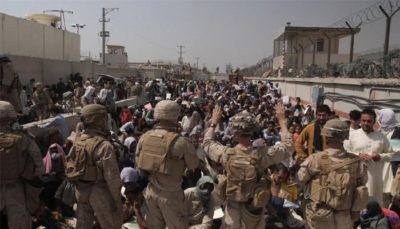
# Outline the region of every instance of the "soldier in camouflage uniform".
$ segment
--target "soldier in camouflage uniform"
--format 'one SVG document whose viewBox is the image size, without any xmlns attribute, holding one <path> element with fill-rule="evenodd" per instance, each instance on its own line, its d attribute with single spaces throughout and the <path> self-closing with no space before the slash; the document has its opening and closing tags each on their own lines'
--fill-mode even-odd
<svg viewBox="0 0 400 229">
<path fill-rule="evenodd" d="M 264 208 L 270 197 L 270 184 L 268 175 L 265 172 L 268 167 L 289 158 L 293 150 L 291 137 L 285 125 L 284 106 L 280 104 L 275 107 L 278 120 L 281 128 L 282 142 L 272 147 L 265 147 L 253 149 L 251 139 L 254 130 L 258 129 L 255 118 L 249 113 L 244 111 L 234 116 L 232 121 L 233 125 L 234 136 L 239 144 L 232 148 L 222 145 L 215 140 L 215 135 L 214 131 L 220 120 L 222 111 L 218 106 L 214 111 L 212 117 L 212 124 L 205 135 L 204 142 L 204 148 L 210 159 L 224 165 L 226 177 L 226 186 L 219 184 L 222 189 L 218 192 L 225 196 L 226 200 L 224 223 L 225 228 L 256 228 L 265 229 Z M 225 179 L 218 179 L 221 183 Z"/>
<path fill-rule="evenodd" d="M 92 228 L 94 220 L 96 215 L 97 220 L 102 228 L 113 229 L 120 229 L 122 224 L 122 206 L 120 189 L 121 185 L 119 170 L 115 149 L 108 139 L 107 126 L 108 114 L 104 106 L 97 104 L 90 104 L 85 106 L 82 110 L 83 121 L 86 128 L 82 134 L 78 134 L 74 139 L 74 143 L 67 158 L 66 169 L 66 175 L 68 179 L 76 185 L 77 213 L 76 211 L 77 223 L 77 229 L 81 229 Z"/>
<path fill-rule="evenodd" d="M 49 117 L 49 109 L 53 102 L 50 97 L 48 93 L 44 89 L 43 85 L 41 82 L 37 82 L 35 85 L 36 90 L 35 91 L 32 96 L 32 100 L 35 106 L 36 113 L 39 120 L 41 120 L 45 119 Z"/>
<path fill-rule="evenodd" d="M 321 228 L 332 229 L 353 228 L 353 222 L 359 218 L 360 211 L 366 207 L 368 198 L 368 190 L 365 185 L 368 179 L 367 172 L 367 168 L 361 162 L 357 156 L 346 152 L 343 147 L 343 141 L 348 138 L 349 132 L 349 126 L 344 122 L 337 119 L 332 119 L 325 124 L 320 134 L 325 137 L 327 142 L 327 149 L 319 153 L 310 155 L 302 164 L 298 173 L 299 181 L 307 185 L 307 191 L 305 197 L 307 202 L 306 211 L 307 224 L 309 229 L 317 229 Z"/>
<path fill-rule="evenodd" d="M 17 116 L 13 106 L 9 103 L 4 101 L 0 101 L 0 210 L 5 210 L 8 217 L 8 227 L 14 229 L 24 229 L 31 228 L 32 221 L 30 215 L 27 210 L 27 200 L 24 185 L 21 180 L 30 180 L 44 173 L 44 168 L 40 151 L 37 145 L 31 138 L 24 134 L 11 128 L 12 121 L 16 120 Z"/>
<path fill-rule="evenodd" d="M 199 161 L 192 143 L 187 139 L 177 134 L 178 118 L 180 114 L 180 107 L 175 101 L 164 100 L 157 103 L 154 112 L 154 118 L 159 122 L 156 128 L 145 133 L 139 140 L 136 153 L 136 158 L 137 166 L 143 174 L 148 175 L 149 183 L 145 196 L 146 202 L 148 209 L 146 217 L 146 223 L 149 229 L 159 229 L 167 227 L 177 229 L 188 229 L 188 219 L 184 201 L 184 193 L 182 189 L 183 174 L 186 169 L 193 170 L 198 167 Z"/>
</svg>

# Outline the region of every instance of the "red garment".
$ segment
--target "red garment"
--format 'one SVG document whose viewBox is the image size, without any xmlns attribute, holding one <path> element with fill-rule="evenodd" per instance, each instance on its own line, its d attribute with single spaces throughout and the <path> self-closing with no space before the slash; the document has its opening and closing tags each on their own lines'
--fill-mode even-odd
<svg viewBox="0 0 400 229">
<path fill-rule="evenodd" d="M 122 125 L 132 120 L 132 118 L 133 114 L 129 111 L 122 111 L 121 116 L 121 121 Z"/>
</svg>

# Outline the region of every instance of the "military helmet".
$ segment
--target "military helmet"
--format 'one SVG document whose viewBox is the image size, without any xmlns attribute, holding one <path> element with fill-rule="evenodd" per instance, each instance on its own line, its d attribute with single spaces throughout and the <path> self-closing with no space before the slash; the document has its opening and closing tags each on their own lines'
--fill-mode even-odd
<svg viewBox="0 0 400 229">
<path fill-rule="evenodd" d="M 12 104 L 6 101 L 0 101 L 0 120 L 8 120 L 15 119 L 17 118 L 17 114 Z"/>
<path fill-rule="evenodd" d="M 237 134 L 246 135 L 251 134 L 258 129 L 258 125 L 253 115 L 246 111 L 243 111 L 239 113 L 232 117 L 232 127 L 235 134 Z"/>
<path fill-rule="evenodd" d="M 348 139 L 349 135 L 349 126 L 346 122 L 342 121 L 339 119 L 330 119 L 332 120 L 328 120 L 321 131 L 321 135 L 326 137 L 329 138 L 336 138 L 339 140 L 343 140 Z"/>
<path fill-rule="evenodd" d="M 181 109 L 179 105 L 179 104 L 174 101 L 168 100 L 163 100 L 159 102 L 156 105 L 154 112 L 154 116 L 155 120 L 161 120 L 172 121 L 176 121 L 180 115 Z"/>
<path fill-rule="evenodd" d="M 93 122 L 93 118 L 98 116 L 101 115 L 107 115 L 107 111 L 105 106 L 98 104 L 89 104 L 85 106 L 84 106 L 81 111 L 81 114 L 84 118 L 86 122 Z"/>
</svg>

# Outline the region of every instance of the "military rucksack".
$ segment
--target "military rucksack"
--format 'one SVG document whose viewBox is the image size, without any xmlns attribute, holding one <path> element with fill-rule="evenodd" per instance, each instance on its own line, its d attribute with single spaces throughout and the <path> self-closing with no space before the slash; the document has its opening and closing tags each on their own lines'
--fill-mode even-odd
<svg viewBox="0 0 400 229">
<path fill-rule="evenodd" d="M 234 148 L 227 151 L 227 160 L 225 165 L 226 177 L 226 197 L 231 200 L 242 202 L 252 201 L 252 204 L 256 207 L 264 207 L 268 202 L 270 194 L 270 181 L 263 179 L 261 179 L 264 171 L 260 171 L 258 167 L 260 159 L 255 150 L 248 154 L 238 149 Z"/>
<path fill-rule="evenodd" d="M 142 137 L 142 144 L 138 149 L 137 156 L 138 158 L 137 163 L 137 167 L 142 170 L 149 172 L 157 172 L 171 175 L 172 171 L 171 172 L 171 168 L 167 168 L 166 164 L 168 155 L 174 142 L 179 136 L 177 133 L 172 132 L 148 131 Z M 179 172 L 181 170 L 178 168 L 172 168 Z"/>
<path fill-rule="evenodd" d="M 326 153 L 322 152 L 317 155 L 316 154 L 320 171 L 316 178 L 311 181 L 309 193 L 311 200 L 321 203 L 324 203 L 331 208 L 337 210 L 347 210 L 352 208 L 354 195 L 357 191 L 359 174 L 359 157 L 349 158 L 340 163 L 334 163 Z"/>
<path fill-rule="evenodd" d="M 73 145 L 69 153 L 66 157 L 66 163 L 65 172 L 67 179 L 71 182 L 80 181 L 96 181 L 98 177 L 97 176 L 97 172 L 98 168 L 95 162 L 93 157 L 95 152 L 100 144 L 106 140 L 106 139 L 100 136 L 95 136 L 83 135 L 77 134 Z"/>
<path fill-rule="evenodd" d="M 23 171 L 25 162 L 23 158 L 21 152 L 18 152 L 18 148 L 21 144 L 23 139 L 22 135 L 11 133 L 0 133 L 0 181 L 15 181 L 19 179 Z"/>
</svg>

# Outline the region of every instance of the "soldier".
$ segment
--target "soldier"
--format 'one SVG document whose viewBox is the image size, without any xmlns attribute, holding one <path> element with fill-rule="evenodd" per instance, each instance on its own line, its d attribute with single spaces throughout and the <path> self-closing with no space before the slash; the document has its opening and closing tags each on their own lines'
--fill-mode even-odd
<svg viewBox="0 0 400 229">
<path fill-rule="evenodd" d="M 13 105 L 15 110 L 18 112 L 22 111 L 23 109 L 20 98 L 20 93 L 22 88 L 21 84 L 19 80 L 18 74 L 15 73 L 12 63 L 9 57 L 1 53 L 0 54 L 0 100 L 8 101 Z"/>
<path fill-rule="evenodd" d="M 0 101 L 0 186 L 0 210 L 6 209 L 8 217 L 8 228 L 24 229 L 33 227 L 30 215 L 27 210 L 27 200 L 24 185 L 21 180 L 30 180 L 44 173 L 44 168 L 41 155 L 38 147 L 34 141 L 29 137 L 21 132 L 15 131 L 11 128 L 12 121 L 16 120 L 17 116 L 13 106 L 9 103 L 5 101 Z"/>
<path fill-rule="evenodd" d="M 180 114 L 180 107 L 175 101 L 164 100 L 157 103 L 154 113 L 154 118 L 159 122 L 156 128 L 145 133 L 139 140 L 137 148 L 136 160 L 139 170 L 148 176 L 149 182 L 145 197 L 148 209 L 146 220 L 148 228 L 153 229 L 165 228 L 165 227 L 178 229 L 183 228 L 188 228 L 188 221 L 184 203 L 184 194 L 181 186 L 183 179 L 182 177 L 186 169 L 193 170 L 198 166 L 199 160 L 195 153 L 194 147 L 190 141 L 177 133 L 178 117 Z"/>
<path fill-rule="evenodd" d="M 49 113 L 48 111 L 50 106 L 53 103 L 49 95 L 44 89 L 43 85 L 41 82 L 37 82 L 35 85 L 36 90 L 35 91 L 32 96 L 33 103 L 34 103 L 37 116 L 40 121 L 49 117 Z"/>
<path fill-rule="evenodd" d="M 304 196 L 308 202 L 306 205 L 306 215 L 308 227 L 312 229 L 327 228 L 325 229 L 344 228 L 353 228 L 353 221 L 358 219 L 360 210 L 366 207 L 368 199 L 368 189 L 364 186 L 367 180 L 367 174 L 365 169 L 356 155 L 346 152 L 343 147 L 343 141 L 348 138 L 349 132 L 349 126 L 344 122 L 337 119 L 332 119 L 327 122 L 320 133 L 326 138 L 327 144 L 327 149 L 319 153 L 313 154 L 302 163 L 298 173 L 299 181 L 307 185 L 307 195 Z"/>
<path fill-rule="evenodd" d="M 122 206 L 120 190 L 121 184 L 117 160 L 115 151 L 111 143 L 107 138 L 107 128 L 108 114 L 104 106 L 96 104 L 91 104 L 85 106 L 82 110 L 83 121 L 86 128 L 84 132 L 76 135 L 73 145 L 67 158 L 66 169 L 66 175 L 68 179 L 76 185 L 77 211 L 76 213 L 78 229 L 92 228 L 95 214 L 101 228 L 120 229 L 122 224 Z"/>
<path fill-rule="evenodd" d="M 264 147 L 253 149 L 251 139 L 254 130 L 258 130 L 255 118 L 248 112 L 244 111 L 234 116 L 232 120 L 234 136 L 239 144 L 232 148 L 225 146 L 215 141 L 215 135 L 214 131 L 221 118 L 222 110 L 218 106 L 214 111 L 212 117 L 212 123 L 205 136 L 204 143 L 204 148 L 211 160 L 223 164 L 225 168 L 226 178 L 226 186 L 219 184 L 222 190 L 215 190 L 226 196 L 226 201 L 224 222 L 225 228 L 265 228 L 264 209 L 270 196 L 270 184 L 268 176 L 265 172 L 270 165 L 278 163 L 290 157 L 292 150 L 292 142 L 291 137 L 285 125 L 284 107 L 281 103 L 275 107 L 278 120 L 281 128 L 282 142 L 272 147 Z M 225 179 L 219 179 L 220 184 Z"/>
</svg>

